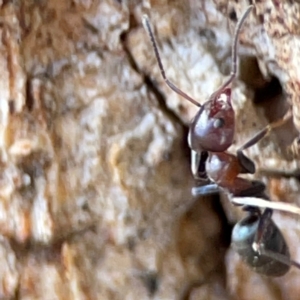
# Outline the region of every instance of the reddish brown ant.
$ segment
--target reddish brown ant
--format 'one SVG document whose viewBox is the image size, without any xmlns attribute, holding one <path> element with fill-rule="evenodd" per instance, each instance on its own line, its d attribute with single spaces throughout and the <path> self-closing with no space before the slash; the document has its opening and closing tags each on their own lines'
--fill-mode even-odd
<svg viewBox="0 0 300 300">
<path fill-rule="evenodd" d="M 166 77 L 163 65 L 161 61 L 156 41 L 147 16 L 143 16 L 143 24 L 149 35 L 162 76 L 168 86 L 179 95 L 200 108 L 190 125 L 188 141 L 191 149 L 191 169 L 195 178 L 201 178 L 203 171 L 212 183 L 201 187 L 194 188 L 192 192 L 196 195 L 215 193 L 222 189 L 228 193 L 233 204 L 243 206 L 243 210 L 248 211 L 248 216 L 235 225 L 232 235 L 232 246 L 249 266 L 257 272 L 269 276 L 281 276 L 287 273 L 292 265 L 300 269 L 300 264 L 290 259 L 288 247 L 282 234 L 271 218 L 274 209 L 285 210 L 295 213 L 299 213 L 296 207 L 282 203 L 280 208 L 270 202 L 265 194 L 265 185 L 259 181 L 251 181 L 238 176 L 246 173 L 255 174 L 255 164 L 243 154 L 244 150 L 254 145 L 264 137 L 273 129 L 285 123 L 291 116 L 290 110 L 281 120 L 268 125 L 238 149 L 236 155 L 226 152 L 233 142 L 235 127 L 235 113 L 231 104 L 231 84 L 236 77 L 237 71 L 237 46 L 239 33 L 243 24 L 254 6 L 249 6 L 238 22 L 236 26 L 232 48 L 232 69 L 229 79 L 210 96 L 207 102 L 202 105 L 181 90 Z M 248 199 L 244 204 L 242 199 Z M 262 211 L 258 207 L 266 208 Z"/>
</svg>

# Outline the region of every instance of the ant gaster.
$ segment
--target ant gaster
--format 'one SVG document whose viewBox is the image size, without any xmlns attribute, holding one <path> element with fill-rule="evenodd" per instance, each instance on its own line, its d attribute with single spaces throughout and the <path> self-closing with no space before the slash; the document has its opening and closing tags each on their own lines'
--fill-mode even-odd
<svg viewBox="0 0 300 300">
<path fill-rule="evenodd" d="M 166 77 L 163 65 L 161 61 L 156 41 L 147 15 L 143 15 L 143 24 L 149 35 L 162 76 L 168 86 L 179 95 L 200 108 L 190 125 L 188 140 L 191 151 L 191 169 L 195 178 L 200 179 L 206 176 L 214 183 L 192 189 L 195 195 L 215 193 L 222 189 L 228 192 L 234 205 L 234 197 L 256 197 L 269 200 L 264 193 L 265 185 L 259 181 L 251 181 L 238 176 L 241 174 L 255 174 L 255 164 L 243 154 L 244 150 L 254 145 L 272 130 L 286 122 L 291 116 L 290 110 L 281 120 L 268 125 L 237 150 L 237 156 L 226 152 L 233 142 L 235 127 L 235 113 L 231 103 L 231 84 L 236 77 L 237 71 L 237 46 L 239 33 L 243 24 L 254 6 L 250 5 L 236 25 L 232 50 L 232 67 L 230 76 L 227 81 L 212 94 L 206 102 L 202 105 L 181 90 Z M 232 246 L 249 266 L 257 272 L 269 276 L 281 276 L 287 273 L 292 265 L 300 269 L 300 264 L 290 259 L 288 247 L 282 234 L 271 218 L 274 209 L 266 208 L 263 212 L 254 204 L 243 205 L 244 210 L 248 212 L 248 216 L 235 225 L 232 234 Z"/>
</svg>

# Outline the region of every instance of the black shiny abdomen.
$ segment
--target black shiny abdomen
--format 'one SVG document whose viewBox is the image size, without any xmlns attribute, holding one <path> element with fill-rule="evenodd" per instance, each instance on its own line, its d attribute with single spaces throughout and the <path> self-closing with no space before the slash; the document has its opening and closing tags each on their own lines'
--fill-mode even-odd
<svg viewBox="0 0 300 300">
<path fill-rule="evenodd" d="M 232 246 L 242 259 L 245 262 L 255 271 L 264 275 L 272 277 L 277 277 L 285 275 L 290 270 L 290 266 L 272 258 L 263 255 L 259 255 L 253 250 L 252 245 L 258 227 L 259 217 L 254 215 L 249 215 L 249 216 L 237 223 L 234 227 L 232 234 Z M 289 260 L 290 258 L 290 254 L 284 238 L 281 232 L 271 219 L 266 229 L 265 227 L 263 238 L 264 249 L 283 255 Z"/>
</svg>

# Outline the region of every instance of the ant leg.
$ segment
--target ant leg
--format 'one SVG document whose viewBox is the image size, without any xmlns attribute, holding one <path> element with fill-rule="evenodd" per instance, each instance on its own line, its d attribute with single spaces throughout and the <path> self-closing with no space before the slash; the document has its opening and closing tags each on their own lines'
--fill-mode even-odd
<svg viewBox="0 0 300 300">
<path fill-rule="evenodd" d="M 298 215 L 300 215 L 300 208 L 295 205 L 283 202 L 277 202 L 267 201 L 267 200 L 255 197 L 251 197 L 245 196 L 241 197 L 239 196 L 229 197 L 230 202 L 235 205 L 240 205 L 253 207 L 262 208 L 268 208 L 274 210 L 282 211 Z"/>
<path fill-rule="evenodd" d="M 191 151 L 191 170 L 194 178 L 196 179 L 198 176 L 198 172 L 200 161 L 200 157 L 198 153 L 196 151 L 192 150 Z"/>
<path fill-rule="evenodd" d="M 185 93 L 169 80 L 166 75 L 165 72 L 160 56 L 156 41 L 152 30 L 151 27 L 149 19 L 147 15 L 143 15 L 143 20 L 142 18 L 143 25 L 146 30 L 147 31 L 151 41 L 159 67 L 162 76 L 165 81 L 166 84 L 175 92 L 198 107 L 201 107 L 201 104 Z"/>
<path fill-rule="evenodd" d="M 300 134 L 293 142 L 291 146 L 290 145 L 290 149 L 292 153 L 293 154 L 297 156 L 299 155 L 300 139 Z"/>
<path fill-rule="evenodd" d="M 273 212 L 270 208 L 265 209 L 265 210 L 261 216 L 256 233 L 252 246 L 254 251 L 258 253 L 260 255 L 266 256 L 288 266 L 293 266 L 299 269 L 300 269 L 300 265 L 298 262 L 291 260 L 289 254 L 288 250 L 286 250 L 286 254 L 278 253 L 280 252 L 275 252 L 271 250 L 265 249 L 265 246 L 263 242 L 268 226 L 270 226 L 272 221 L 271 219 Z"/>
<path fill-rule="evenodd" d="M 211 183 L 213 184 L 209 184 L 197 187 L 193 187 L 192 190 L 192 195 L 195 197 L 206 195 L 210 195 L 219 194 L 220 190 L 219 191 L 219 186 L 217 184 Z"/>
<path fill-rule="evenodd" d="M 260 255 L 263 255 L 273 259 L 279 262 L 288 266 L 293 266 L 299 269 L 300 269 L 300 263 L 297 262 L 282 254 L 268 250 L 265 249 L 263 245 L 260 248 Z"/>
<path fill-rule="evenodd" d="M 241 173 L 242 174 L 248 173 L 249 174 L 255 174 L 256 169 L 255 166 L 254 162 L 246 156 L 245 155 L 242 151 L 243 150 L 238 149 L 237 152 L 237 157 L 240 164 L 243 169 Z"/>
<path fill-rule="evenodd" d="M 268 134 L 274 129 L 281 126 L 287 122 L 292 116 L 292 113 L 290 109 L 289 109 L 287 113 L 279 120 L 269 124 L 243 145 L 239 148 L 237 152 L 240 152 L 249 148 L 258 142 Z"/>
<path fill-rule="evenodd" d="M 251 181 L 252 186 L 242 191 L 237 195 L 235 196 L 244 197 L 255 197 L 253 196 L 265 198 L 264 192 L 266 188 L 265 184 L 263 182 L 255 180 L 256 181 Z"/>
<path fill-rule="evenodd" d="M 254 250 L 260 254 L 260 250 L 264 236 L 265 232 L 271 222 L 271 219 L 273 212 L 274 211 L 268 208 L 264 210 L 264 211 L 260 218 L 254 240 L 252 246 Z"/>
<path fill-rule="evenodd" d="M 208 181 L 208 180 L 205 168 L 205 164 L 208 157 L 208 153 L 206 151 L 202 151 L 201 154 L 200 154 L 193 150 L 191 150 L 191 167 L 192 173 L 195 179 L 198 180 L 204 181 Z M 210 184 L 206 184 L 201 186 L 193 187 L 191 192 L 194 197 L 195 197 L 203 195 L 209 195 L 218 194 L 219 192 L 219 186 L 216 184 L 212 183 Z"/>
<path fill-rule="evenodd" d="M 193 150 L 191 150 L 191 170 L 194 178 L 197 179 L 204 181 L 208 180 L 207 179 L 206 171 L 205 168 L 205 164 L 208 157 L 208 153 L 206 151 L 202 151 L 201 154 L 200 154 Z"/>
<path fill-rule="evenodd" d="M 290 109 L 289 109 L 287 113 L 284 116 L 284 117 L 279 120 L 269 124 L 243 145 L 237 150 L 237 156 L 241 165 L 248 173 L 253 174 L 255 173 L 255 166 L 253 162 L 247 157 L 244 155 L 242 151 L 247 149 L 254 145 L 267 135 L 274 129 L 281 126 L 287 122 L 292 116 L 292 113 Z"/>
</svg>

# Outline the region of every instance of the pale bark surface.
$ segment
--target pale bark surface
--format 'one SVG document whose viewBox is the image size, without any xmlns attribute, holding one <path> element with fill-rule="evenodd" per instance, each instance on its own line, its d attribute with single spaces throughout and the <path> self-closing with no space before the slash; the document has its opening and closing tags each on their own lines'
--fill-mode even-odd
<svg viewBox="0 0 300 300">
<path fill-rule="evenodd" d="M 0 299 L 253 299 L 300 299 L 300 270 L 292 269 L 286 276 L 276 279 L 264 278 L 248 268 L 228 246 L 228 230 L 218 198 L 193 199 L 190 192 L 194 182 L 190 173 L 186 126 L 197 108 L 174 93 L 163 82 L 147 35 L 141 25 L 141 16 L 148 13 L 158 38 L 162 59 L 170 79 L 202 104 L 230 73 L 231 33 L 234 29 L 235 21 L 247 7 L 246 0 L 242 5 L 232 1 L 145 1 L 86 0 L 70 1 L 52 0 L 47 1 L 2 1 L 0 9 L 0 67 L 0 132 L 1 140 L 0 213 Z M 232 95 L 237 117 L 236 139 L 232 151 L 269 122 L 281 116 L 288 103 L 293 105 L 295 127 L 292 121 L 246 152 L 257 164 L 257 173 L 254 177 L 267 183 L 272 200 L 292 202 L 300 206 L 298 173 L 299 161 L 287 149 L 297 136 L 300 77 L 299 3 L 292 4 L 266 0 L 259 3 L 249 18 L 241 35 L 239 52 L 247 57 L 241 61 L 241 80 L 235 82 Z M 293 259 L 299 261 L 300 220 L 290 215 L 276 214 L 275 220 L 286 237 Z M 223 205 L 227 220 L 232 226 L 244 214 L 224 200 Z M 271 75 L 277 77 L 283 89 L 277 93 L 267 93 Z M 255 65 L 256 56 L 261 71 Z"/>
</svg>

